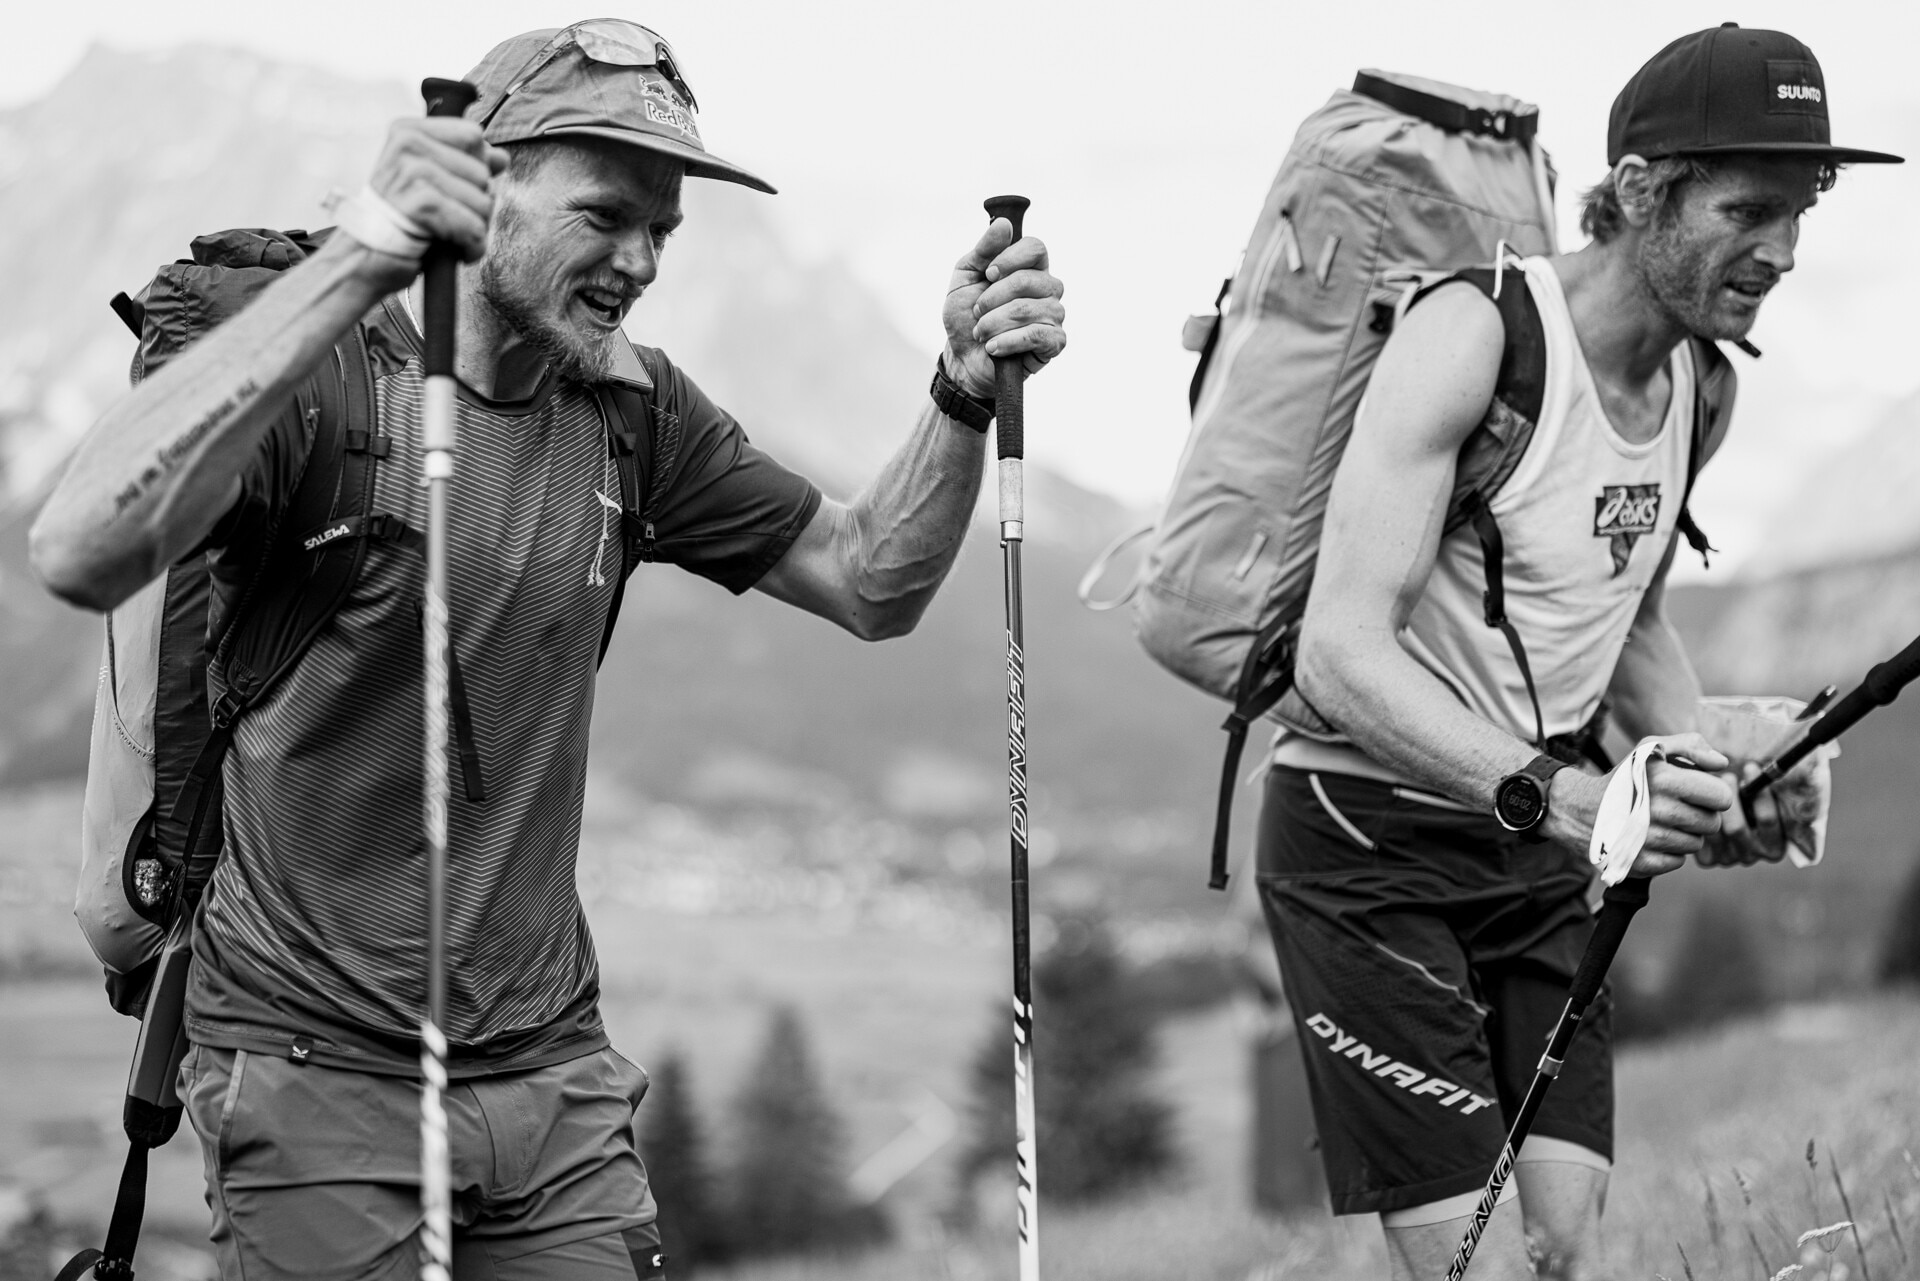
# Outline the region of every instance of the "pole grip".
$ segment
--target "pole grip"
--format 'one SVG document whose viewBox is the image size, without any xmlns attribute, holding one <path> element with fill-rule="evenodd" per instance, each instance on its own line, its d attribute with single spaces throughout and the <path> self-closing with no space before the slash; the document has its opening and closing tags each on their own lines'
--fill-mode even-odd
<svg viewBox="0 0 1920 1281">
<path fill-rule="evenodd" d="M 1916 638 L 1897 654 L 1871 668 L 1861 684 L 1829 708 L 1798 741 L 1763 767 L 1754 777 L 1743 783 L 1738 792 L 1741 804 L 1749 809 L 1761 791 L 1777 782 L 1814 749 L 1836 738 L 1876 708 L 1892 703 L 1905 686 L 1920 676 L 1920 638 Z"/>
<path fill-rule="evenodd" d="M 995 358 L 997 448 L 1000 460 L 1024 459 L 1023 366 L 1018 358 Z M 1031 203 L 1027 197 L 1016 195 L 1002 195 L 987 199 L 983 204 L 990 220 L 1005 218 L 1010 221 L 1014 240 L 1018 241 L 1023 235 L 1023 218 Z"/>
<path fill-rule="evenodd" d="M 1630 876 L 1605 890 L 1595 927 L 1569 991 L 1569 1005 L 1583 1010 L 1594 1001 L 1634 915 L 1650 900 L 1650 878 Z"/>
<path fill-rule="evenodd" d="M 456 282 L 460 251 L 447 242 L 435 241 L 424 256 L 423 374 L 428 377 L 453 375 Z M 429 77 L 420 84 L 429 117 L 461 117 L 477 96 L 477 88 L 468 82 Z"/>
</svg>

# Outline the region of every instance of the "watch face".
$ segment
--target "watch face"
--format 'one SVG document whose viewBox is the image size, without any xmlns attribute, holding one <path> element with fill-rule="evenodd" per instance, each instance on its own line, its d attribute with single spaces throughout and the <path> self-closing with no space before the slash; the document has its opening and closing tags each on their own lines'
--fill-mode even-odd
<svg viewBox="0 0 1920 1281">
<path fill-rule="evenodd" d="M 1518 831 L 1526 831 L 1538 824 L 1545 814 L 1545 791 L 1537 780 L 1527 774 L 1515 774 L 1503 780 L 1496 793 L 1496 816 L 1508 828 Z"/>
</svg>

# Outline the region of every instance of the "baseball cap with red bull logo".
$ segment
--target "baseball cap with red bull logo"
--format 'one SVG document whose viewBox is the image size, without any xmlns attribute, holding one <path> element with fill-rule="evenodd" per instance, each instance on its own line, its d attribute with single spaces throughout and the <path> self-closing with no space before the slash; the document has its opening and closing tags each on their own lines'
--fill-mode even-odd
<svg viewBox="0 0 1920 1281">
<path fill-rule="evenodd" d="M 466 77 L 480 93 L 465 115 L 481 124 L 488 142 L 502 146 L 538 138 L 593 136 L 628 144 L 683 161 L 688 175 L 738 183 L 770 194 L 777 190 L 761 178 L 708 152 L 695 123 L 697 103 L 680 61 L 666 40 L 646 27 L 623 19 L 598 19 L 517 35 L 492 49 Z"/>
<path fill-rule="evenodd" d="M 1801 156 L 1838 163 L 1902 163 L 1903 157 L 1832 145 L 1827 91 L 1820 65 L 1808 47 L 1787 33 L 1727 24 L 1678 38 L 1649 60 L 1628 83 L 1613 103 L 1608 134 L 1608 165 L 1631 153 L 1650 160 L 1668 156 L 1743 153 Z"/>
</svg>

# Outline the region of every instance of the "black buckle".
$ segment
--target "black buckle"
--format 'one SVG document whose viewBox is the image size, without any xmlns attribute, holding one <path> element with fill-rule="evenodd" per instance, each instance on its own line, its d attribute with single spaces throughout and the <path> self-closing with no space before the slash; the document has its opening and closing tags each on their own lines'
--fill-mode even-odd
<svg viewBox="0 0 1920 1281">
<path fill-rule="evenodd" d="M 230 726 L 244 708 L 244 701 L 229 690 L 221 695 L 213 706 L 211 714 L 213 724 L 215 728 L 224 730 Z"/>
<path fill-rule="evenodd" d="M 1475 108 L 1468 111 L 1468 129 L 1473 132 L 1489 135 L 1500 138 L 1506 138 L 1511 127 L 1513 118 L 1510 112 L 1493 112 L 1483 108 Z"/>
</svg>

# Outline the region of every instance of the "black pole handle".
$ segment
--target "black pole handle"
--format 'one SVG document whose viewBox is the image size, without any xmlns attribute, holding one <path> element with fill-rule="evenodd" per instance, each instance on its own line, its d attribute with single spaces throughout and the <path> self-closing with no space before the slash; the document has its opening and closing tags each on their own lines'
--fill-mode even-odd
<svg viewBox="0 0 1920 1281">
<path fill-rule="evenodd" d="M 1630 876 L 1604 891 L 1602 906 L 1597 914 L 1594 932 L 1583 955 L 1569 992 L 1569 1005 L 1583 1010 L 1594 1001 L 1635 914 L 1646 905 L 1650 897 L 1650 878 Z"/>
<path fill-rule="evenodd" d="M 996 358 L 996 413 L 998 457 L 1002 459 L 1022 459 L 1024 455 L 1023 365 L 1019 358 Z M 1023 218 L 1032 201 L 1021 195 L 1002 195 L 987 199 L 983 204 L 990 220 L 1005 218 L 1011 223 L 1013 237 L 1016 242 L 1023 236 Z"/>
<path fill-rule="evenodd" d="M 455 307 L 457 267 L 461 256 L 457 246 L 438 240 L 429 247 L 424 257 L 423 373 L 427 376 L 453 376 L 454 370 Z M 477 98 L 477 87 L 463 81 L 427 77 L 420 86 L 429 117 L 459 117 Z"/>
<path fill-rule="evenodd" d="M 1920 638 L 1916 638 L 1897 654 L 1870 669 L 1862 683 L 1827 710 L 1802 737 L 1741 786 L 1739 795 L 1742 806 L 1749 807 L 1761 791 L 1780 780 L 1814 749 L 1836 738 L 1876 708 L 1892 703 L 1905 686 L 1920 676 Z"/>
</svg>

